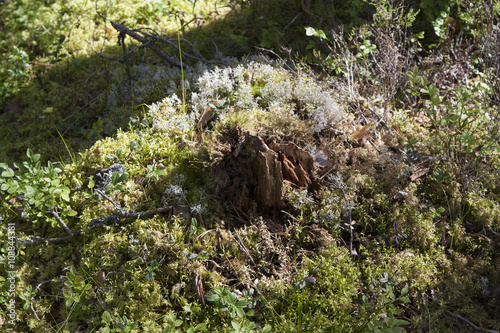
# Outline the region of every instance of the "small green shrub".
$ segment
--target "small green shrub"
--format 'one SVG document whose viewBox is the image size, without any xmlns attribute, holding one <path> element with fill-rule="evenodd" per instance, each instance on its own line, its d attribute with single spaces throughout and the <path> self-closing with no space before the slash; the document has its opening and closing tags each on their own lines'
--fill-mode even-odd
<svg viewBox="0 0 500 333">
<path fill-rule="evenodd" d="M 20 164 L 14 163 L 13 168 L 9 167 L 6 163 L 0 163 L 0 169 L 3 169 L 0 175 L 0 196 L 4 197 L 15 198 L 24 209 L 22 215 L 27 218 L 33 220 L 46 217 L 47 214 L 53 210 L 61 209 L 61 218 L 74 216 L 78 213 L 68 206 L 71 191 L 67 185 L 61 183 L 59 174 L 63 171 L 55 166 L 49 161 L 46 167 L 41 167 L 40 154 L 34 154 L 29 148 L 26 153 L 29 160 Z M 51 219 L 53 228 L 57 225 L 57 221 Z"/>
</svg>

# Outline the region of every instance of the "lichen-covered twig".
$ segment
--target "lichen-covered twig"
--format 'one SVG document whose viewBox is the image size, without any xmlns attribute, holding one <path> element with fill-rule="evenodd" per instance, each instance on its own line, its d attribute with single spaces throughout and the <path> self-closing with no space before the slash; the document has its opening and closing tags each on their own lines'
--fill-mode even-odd
<svg viewBox="0 0 500 333">
<path fill-rule="evenodd" d="M 64 236 L 66 237 L 48 238 L 33 237 L 30 239 L 25 240 L 17 238 L 16 239 L 17 241 L 22 243 L 25 245 L 29 245 L 45 243 L 45 242 L 52 243 L 65 241 L 70 239 L 74 236 L 79 234 L 82 232 L 79 230 L 75 231 L 74 231 L 72 235 Z"/>
</svg>

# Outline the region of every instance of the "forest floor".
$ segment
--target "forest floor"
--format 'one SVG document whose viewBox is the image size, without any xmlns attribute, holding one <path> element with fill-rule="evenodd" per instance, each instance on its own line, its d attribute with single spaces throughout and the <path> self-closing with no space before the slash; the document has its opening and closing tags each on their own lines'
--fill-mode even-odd
<svg viewBox="0 0 500 333">
<path fill-rule="evenodd" d="M 450 12 L 442 26 L 435 23 L 435 42 L 407 29 L 423 21 L 405 6 L 379 1 L 371 8 L 352 5 L 367 21 L 350 23 L 351 33 L 327 29 L 326 15 L 334 8 L 317 4 L 294 8 L 293 2 L 226 2 L 206 1 L 109 2 L 59 1 L 41 7 L 15 1 L 1 3 L 0 48 L 8 54 L 1 62 L 0 165 L 1 258 L 6 267 L 1 277 L 0 325 L 17 332 L 498 332 L 500 328 L 500 192 L 498 59 L 489 55 L 498 53 L 498 27 L 488 24 L 472 38 L 455 32 Z M 323 26 L 311 27 L 316 15 Z"/>
</svg>

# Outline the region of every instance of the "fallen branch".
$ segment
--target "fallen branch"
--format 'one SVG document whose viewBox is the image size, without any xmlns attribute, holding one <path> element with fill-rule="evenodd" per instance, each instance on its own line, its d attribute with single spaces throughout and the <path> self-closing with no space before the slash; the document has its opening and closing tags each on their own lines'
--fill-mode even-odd
<svg viewBox="0 0 500 333">
<path fill-rule="evenodd" d="M 494 330 L 490 330 L 479 327 L 475 325 L 467 319 L 457 314 L 451 313 L 453 312 L 447 311 L 445 310 L 444 312 L 449 315 L 463 321 L 469 325 L 477 331 L 489 333 L 499 333 L 499 331 Z"/>
<path fill-rule="evenodd" d="M 127 219 L 135 220 L 136 219 L 164 213 L 173 213 L 175 208 L 183 209 L 181 208 L 187 208 L 187 206 L 167 206 L 142 212 L 121 212 L 117 214 L 92 219 L 86 227 L 87 229 L 93 227 L 100 227 L 104 225 L 108 225 L 120 220 Z M 81 234 L 84 230 L 79 230 L 73 231 L 65 224 L 55 211 L 52 212 L 58 221 L 69 234 L 68 236 L 52 238 L 33 237 L 30 239 L 22 239 L 16 238 L 16 241 L 20 242 L 26 245 L 40 244 L 45 242 L 52 243 L 60 242 L 70 240 L 75 236 Z"/>
<path fill-rule="evenodd" d="M 162 213 L 172 213 L 174 206 L 167 206 L 143 212 L 127 212 L 121 213 L 99 218 L 92 219 L 90 223 L 85 227 L 88 228 L 95 226 L 101 226 L 106 224 L 110 224 L 118 220 L 127 219 L 131 218 L 136 219 Z"/>
<path fill-rule="evenodd" d="M 123 212 L 120 206 L 114 202 L 111 198 L 106 195 L 105 193 L 98 189 L 95 189 L 96 194 L 97 193 L 106 199 L 113 204 L 113 205 L 117 211 L 118 212 L 121 214 L 123 214 Z"/>
<path fill-rule="evenodd" d="M 57 211 L 53 209 L 50 211 L 51 213 L 61 225 L 62 226 L 64 230 L 66 230 L 69 234 L 71 236 L 73 235 L 73 231 L 70 229 L 69 228 L 60 217 L 57 212 Z"/>
<path fill-rule="evenodd" d="M 143 45 L 148 47 L 159 56 L 173 66 L 189 68 L 189 66 L 185 64 L 183 65 L 176 59 L 167 55 L 163 52 L 154 44 L 152 40 L 140 35 L 136 32 L 127 28 L 124 24 L 115 22 L 111 22 L 112 26 L 121 34 L 126 34 L 140 42 L 144 44 Z"/>
<path fill-rule="evenodd" d="M 64 237 L 52 238 L 44 238 L 36 237 L 36 236 L 26 240 L 22 239 L 16 238 L 17 241 L 26 245 L 40 244 L 45 242 L 52 243 L 65 241 L 70 239 L 74 236 L 79 234 L 82 232 L 79 230 L 75 231 L 73 231 L 72 234 Z"/>
</svg>

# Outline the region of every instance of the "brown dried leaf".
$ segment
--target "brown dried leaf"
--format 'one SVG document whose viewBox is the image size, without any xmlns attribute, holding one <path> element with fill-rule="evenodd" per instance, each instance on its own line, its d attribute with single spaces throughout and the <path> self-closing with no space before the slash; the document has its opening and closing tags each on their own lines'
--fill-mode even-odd
<svg viewBox="0 0 500 333">
<path fill-rule="evenodd" d="M 414 181 L 423 176 L 429 172 L 430 168 L 426 167 L 419 167 L 414 170 L 412 175 L 410 176 L 410 180 L 413 181 Z"/>
<path fill-rule="evenodd" d="M 104 270 L 100 270 L 97 275 L 96 280 L 97 283 L 101 285 L 104 283 L 106 275 Z"/>
<path fill-rule="evenodd" d="M 213 113 L 217 110 L 208 105 L 207 106 L 198 123 L 196 127 L 198 128 L 196 129 L 200 129 L 206 126 L 213 118 Z M 216 100 L 215 103 L 210 105 L 212 105 L 212 106 L 216 104 Z"/>
<path fill-rule="evenodd" d="M 358 124 L 356 129 L 352 136 L 350 137 L 354 140 L 361 140 L 371 127 L 371 123 L 369 123 L 363 126 L 359 124 Z"/>
</svg>

